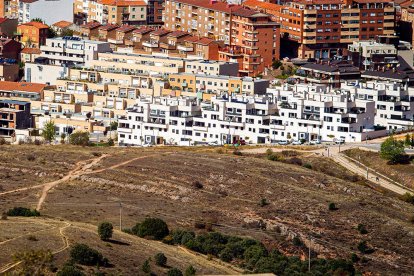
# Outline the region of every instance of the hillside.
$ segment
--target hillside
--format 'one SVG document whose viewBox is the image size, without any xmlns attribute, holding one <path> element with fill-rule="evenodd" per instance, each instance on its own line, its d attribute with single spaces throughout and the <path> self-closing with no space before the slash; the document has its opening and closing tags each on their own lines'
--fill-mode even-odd
<svg viewBox="0 0 414 276">
<path fill-rule="evenodd" d="M 146 216 L 159 217 L 167 221 L 171 228 L 184 228 L 193 229 L 196 223 L 212 224 L 213 229 L 230 234 L 254 237 L 261 240 L 270 248 L 277 248 L 287 254 L 306 256 L 307 250 L 291 241 L 296 235 L 306 246 L 312 238 L 311 248 L 322 258 L 338 257 L 350 259 L 352 253 L 357 253 L 363 260 L 355 264 L 360 271 L 392 275 L 413 274 L 414 254 L 411 249 L 414 239 L 414 225 L 408 221 L 414 213 L 414 206 L 360 184 L 343 180 L 299 166 L 266 160 L 262 158 L 222 154 L 210 149 L 153 148 L 147 149 L 103 148 L 81 148 L 66 146 L 1 146 L 1 156 L 0 199 L 3 210 L 16 206 L 39 207 L 43 215 L 70 223 L 76 222 L 96 225 L 105 219 L 119 228 L 119 202 L 122 202 L 123 228 L 130 228 Z M 116 270 L 121 265 L 127 272 L 141 266 L 144 259 L 134 256 L 114 265 Z M 371 254 L 362 255 L 356 247 L 363 240 L 375 251 Z M 210 272 L 211 266 L 207 264 L 205 273 L 229 273 L 221 268 Z M 369 233 L 361 234 L 357 229 L 358 224 L 363 224 Z M 178 257 L 177 264 L 181 267 L 188 260 L 184 257 Z M 334 202 L 339 209 L 331 212 L 327 206 Z M 90 240 L 83 234 L 79 234 L 72 239 Z M 124 252 L 116 247 L 111 247 L 116 256 Z M 270 204 L 263 206 L 258 204 L 264 199 Z M 336 164 L 331 164 L 333 171 Z"/>
</svg>

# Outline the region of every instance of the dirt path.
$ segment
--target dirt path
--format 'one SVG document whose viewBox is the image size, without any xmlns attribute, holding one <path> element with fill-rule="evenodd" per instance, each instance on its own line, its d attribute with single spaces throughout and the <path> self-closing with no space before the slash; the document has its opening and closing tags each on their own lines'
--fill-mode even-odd
<svg viewBox="0 0 414 276">
<path fill-rule="evenodd" d="M 71 226 L 71 224 L 67 222 L 64 222 L 64 226 L 59 227 L 59 233 L 62 237 L 63 245 L 62 247 L 52 252 L 53 255 L 57 254 L 69 248 L 69 245 L 68 240 L 65 234 L 63 233 L 64 229 L 65 229 Z M 0 275 L 1 275 L 7 272 L 17 266 L 22 262 L 20 260 L 19 262 L 11 263 L 7 264 L 2 267 L 0 267 Z M 25 236 L 30 235 L 44 231 L 52 230 L 58 228 L 58 226 L 49 228 L 37 231 L 34 231 L 14 238 L 3 242 L 1 243 L 5 243 Z"/>
<path fill-rule="evenodd" d="M 102 159 L 108 156 L 107 154 L 104 154 L 97 158 L 85 161 L 79 162 L 76 167 L 65 176 L 62 178 L 58 180 L 44 184 L 43 189 L 36 208 L 37 210 L 41 210 L 42 205 L 46 198 L 49 191 L 54 187 L 63 182 L 65 182 L 73 179 L 78 177 L 79 176 L 85 174 L 89 170 L 95 165 L 99 163 Z"/>
</svg>

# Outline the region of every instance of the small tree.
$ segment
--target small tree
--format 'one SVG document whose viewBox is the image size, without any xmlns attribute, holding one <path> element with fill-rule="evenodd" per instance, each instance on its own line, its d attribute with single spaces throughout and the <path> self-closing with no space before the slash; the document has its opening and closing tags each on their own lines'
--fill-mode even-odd
<svg viewBox="0 0 414 276">
<path fill-rule="evenodd" d="M 165 267 L 167 263 L 167 257 L 162 253 L 157 253 L 154 258 L 155 260 L 156 265 L 163 267 Z"/>
<path fill-rule="evenodd" d="M 184 275 L 187 276 L 194 276 L 196 274 L 196 270 L 191 264 L 185 271 Z"/>
<path fill-rule="evenodd" d="M 110 239 L 112 237 L 113 233 L 113 226 L 111 223 L 107 222 L 103 222 L 99 224 L 98 229 L 98 233 L 100 237 L 100 239 L 105 241 Z"/>
<path fill-rule="evenodd" d="M 148 274 L 151 273 L 151 269 L 150 265 L 149 260 L 145 260 L 145 261 L 142 266 L 142 270 L 143 272 Z"/>
<path fill-rule="evenodd" d="M 407 146 L 411 146 L 411 138 L 410 134 L 407 133 L 405 137 L 404 145 Z"/>
<path fill-rule="evenodd" d="M 72 133 L 69 138 L 70 142 L 70 144 L 74 145 L 85 146 L 89 145 L 89 133 L 87 132 L 77 131 L 79 132 Z"/>
<path fill-rule="evenodd" d="M 338 209 L 339 208 L 337 208 L 335 203 L 330 203 L 328 207 L 330 211 L 334 211 Z"/>
<path fill-rule="evenodd" d="M 71 262 L 76 263 L 83 265 L 92 266 L 101 265 L 105 266 L 108 265 L 108 260 L 102 256 L 102 254 L 96 250 L 89 247 L 88 245 L 84 244 L 74 244 L 70 251 Z"/>
<path fill-rule="evenodd" d="M 173 268 L 169 270 L 167 274 L 169 276 L 183 276 L 182 272 L 180 272 L 182 271 L 176 268 Z"/>
<path fill-rule="evenodd" d="M 51 120 L 45 123 L 43 130 L 42 135 L 45 140 L 49 142 L 52 142 L 55 138 L 56 133 L 55 132 L 55 125 L 53 121 Z"/>
<path fill-rule="evenodd" d="M 163 220 L 156 218 L 146 218 L 142 223 L 138 223 L 132 228 L 132 232 L 140 237 L 151 237 L 157 240 L 161 240 L 169 234 L 169 230 L 167 225 Z"/>
<path fill-rule="evenodd" d="M 398 141 L 392 136 L 388 138 L 381 144 L 380 155 L 383 159 L 389 160 L 390 162 L 395 164 L 396 163 L 400 162 L 405 154 L 404 147 L 404 145 L 402 141 Z"/>
</svg>

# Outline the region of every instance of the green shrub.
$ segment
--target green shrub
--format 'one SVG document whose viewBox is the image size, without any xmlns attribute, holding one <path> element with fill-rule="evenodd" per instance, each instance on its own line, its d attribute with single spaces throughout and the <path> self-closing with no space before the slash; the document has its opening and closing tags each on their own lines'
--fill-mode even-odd
<svg viewBox="0 0 414 276">
<path fill-rule="evenodd" d="M 334 211 L 338 209 L 339 208 L 337 208 L 335 203 L 330 203 L 328 207 L 328 208 L 330 211 Z"/>
<path fill-rule="evenodd" d="M 312 169 L 312 165 L 310 163 L 306 163 L 302 166 L 308 169 Z"/>
<path fill-rule="evenodd" d="M 169 230 L 167 225 L 163 220 L 156 218 L 146 218 L 142 223 L 138 223 L 132 228 L 132 232 L 140 237 L 150 237 L 157 240 L 161 240 L 169 234 Z"/>
<path fill-rule="evenodd" d="M 259 206 L 262 207 L 269 205 L 269 203 L 266 198 L 262 198 L 259 203 Z"/>
<path fill-rule="evenodd" d="M 351 260 L 354 264 L 355 263 L 359 262 L 360 259 L 357 254 L 353 253 L 351 256 Z"/>
<path fill-rule="evenodd" d="M 156 265 L 163 267 L 165 267 L 167 263 L 167 257 L 162 253 L 157 253 L 154 258 L 155 260 Z"/>
<path fill-rule="evenodd" d="M 267 154 L 267 159 L 271 161 L 278 161 L 280 159 L 278 155 L 273 153 L 268 155 Z"/>
<path fill-rule="evenodd" d="M 233 152 L 234 155 L 241 156 L 243 155 L 241 151 L 237 149 L 236 148 Z"/>
<path fill-rule="evenodd" d="M 187 276 L 195 276 L 196 274 L 196 270 L 191 264 L 185 271 L 184 275 Z"/>
<path fill-rule="evenodd" d="M 365 241 L 361 241 L 358 245 L 357 247 L 360 252 L 364 254 L 370 254 L 374 252 L 374 250 L 368 246 L 367 242 Z"/>
<path fill-rule="evenodd" d="M 414 204 L 414 196 L 413 194 L 406 192 L 408 193 L 406 193 L 400 197 L 401 199 L 402 200 L 408 203 L 413 204 Z"/>
<path fill-rule="evenodd" d="M 89 134 L 88 132 L 78 131 L 79 132 L 75 132 L 70 135 L 69 140 L 70 144 L 74 145 L 83 146 L 88 146 L 89 144 Z"/>
<path fill-rule="evenodd" d="M 59 276 L 84 276 L 85 274 L 75 266 L 71 265 L 68 264 L 68 265 L 63 266 L 61 270 L 55 275 Z"/>
<path fill-rule="evenodd" d="M 147 260 L 143 263 L 142 268 L 142 270 L 143 272 L 148 274 L 151 273 L 151 269 L 150 265 L 149 260 Z"/>
<path fill-rule="evenodd" d="M 8 209 L 7 215 L 10 216 L 20 216 L 27 217 L 40 216 L 40 212 L 34 209 L 32 210 L 28 209 L 30 208 L 19 207 L 15 207 L 9 210 Z"/>
<path fill-rule="evenodd" d="M 115 144 L 113 139 L 111 138 L 109 138 L 107 142 L 107 145 L 110 146 L 114 146 Z"/>
<path fill-rule="evenodd" d="M 182 271 L 176 268 L 171 268 L 169 271 L 168 269 L 167 276 L 183 276 L 182 272 L 180 272 Z"/>
<path fill-rule="evenodd" d="M 102 256 L 103 255 L 96 250 L 89 247 L 88 245 L 84 244 L 76 244 L 71 248 L 70 253 L 71 260 L 75 263 L 82 264 L 80 265 L 95 266 L 97 265 L 102 266 L 107 266 L 108 264 L 108 260 Z"/>
<path fill-rule="evenodd" d="M 113 231 L 113 226 L 111 223 L 107 222 L 103 222 L 99 224 L 98 229 L 98 235 L 99 235 L 101 240 L 105 241 L 110 239 L 111 237 L 112 239 Z"/>
<path fill-rule="evenodd" d="M 357 226 L 357 230 L 362 234 L 367 234 L 368 232 L 364 225 L 362 224 L 360 224 Z"/>
</svg>

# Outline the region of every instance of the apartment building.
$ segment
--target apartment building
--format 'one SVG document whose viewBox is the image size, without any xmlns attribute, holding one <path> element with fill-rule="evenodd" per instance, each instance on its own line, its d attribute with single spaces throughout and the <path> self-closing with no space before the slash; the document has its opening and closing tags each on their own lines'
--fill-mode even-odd
<svg viewBox="0 0 414 276">
<path fill-rule="evenodd" d="M 249 95 L 260 94 L 265 94 L 266 90 L 269 86 L 269 81 L 267 80 L 248 77 L 239 77 L 220 75 L 208 75 L 202 74 L 183 73 L 179 74 L 173 74 L 169 75 L 169 89 L 164 89 L 162 94 L 176 97 L 183 96 L 187 96 L 196 97 L 202 100 L 210 100 L 212 97 L 226 93 L 243 94 Z"/>
<path fill-rule="evenodd" d="M 361 78 L 361 74 L 359 68 L 353 65 L 347 61 L 327 61 L 329 62 L 309 63 L 302 66 L 298 69 L 293 77 L 298 82 L 313 84 L 324 84 L 333 88 L 339 88 L 344 81 L 358 80 Z"/>
<path fill-rule="evenodd" d="M 103 23 L 115 24 L 122 25 L 126 24 L 131 25 L 145 25 L 147 21 L 147 4 L 145 1 L 133 0 L 101 0 L 104 10 L 104 16 Z"/>
<path fill-rule="evenodd" d="M 11 38 L 13 37 L 15 32 L 17 31 L 18 21 L 17 19 L 6 18 L 4 17 L 0 17 L 0 37 Z"/>
<path fill-rule="evenodd" d="M 213 0 L 209 1 L 205 0 L 167 0 L 165 3 L 164 16 L 165 28 L 172 30 L 177 30 L 186 31 L 194 35 L 198 35 L 205 36 L 214 40 L 223 41 L 226 47 L 220 51 L 219 59 L 226 61 L 238 61 L 240 65 L 239 75 L 243 76 L 254 76 L 264 71 L 264 68 L 270 66 L 272 61 L 279 58 L 279 25 L 271 20 L 270 16 L 260 12 L 247 9 L 239 5 L 233 5 Z"/>
<path fill-rule="evenodd" d="M 68 37 L 61 37 L 51 38 L 47 39 L 45 45 L 41 46 L 40 49 L 42 53 L 41 57 L 49 59 L 49 64 L 60 65 L 68 65 L 87 64 L 91 61 L 97 58 L 98 53 L 105 52 L 110 52 L 111 50 L 109 43 L 105 42 L 96 41 L 90 40 L 84 40 L 78 37 Z"/>
<path fill-rule="evenodd" d="M 57 79 L 63 77 L 67 76 L 69 67 L 87 65 L 97 57 L 99 52 L 109 52 L 111 51 L 109 43 L 105 42 L 86 40 L 76 37 L 57 37 L 53 38 L 47 39 L 45 45 L 40 48 L 41 52 L 40 56 L 35 59 L 34 62 L 25 64 L 25 80 L 28 82 L 55 84 Z"/>
<path fill-rule="evenodd" d="M 35 48 L 39 48 L 40 46 L 45 44 L 49 33 L 48 26 L 42 23 L 33 21 L 35 22 L 30 22 L 22 24 L 17 26 L 17 32 L 16 34 L 19 40 L 23 45 L 24 47 Z"/>
<path fill-rule="evenodd" d="M 32 127 L 32 119 L 30 111 L 30 103 L 12 100 L 0 100 L 0 137 L 5 138 L 11 138 L 15 136 L 16 129 L 26 129 Z"/>
<path fill-rule="evenodd" d="M 30 22 L 34 19 L 38 18 L 42 19 L 45 24 L 50 25 L 58 21 L 63 20 L 73 22 L 73 2 L 65 0 L 52 0 L 54 1 L 46 0 L 19 0 L 19 13 L 18 15 L 19 23 L 26 23 Z"/>
<path fill-rule="evenodd" d="M 185 97 L 174 97 L 140 98 L 135 106 L 127 111 L 127 115 L 119 120 L 118 131 L 118 140 L 121 145 L 142 145 L 147 143 L 187 145 L 209 143 L 225 144 L 243 140 L 249 143 L 259 144 L 272 143 L 282 140 L 306 140 L 319 139 L 329 141 L 333 139 L 342 139 L 348 142 L 361 141 L 368 136 L 384 135 L 385 131 L 379 132 L 374 130 L 375 102 L 356 99 L 348 94 L 329 92 L 325 86 L 310 86 L 298 85 L 293 87 L 285 87 L 278 89 L 269 89 L 266 95 L 238 95 L 214 97 L 209 102 L 200 102 L 197 98 Z"/>
<path fill-rule="evenodd" d="M 274 21 L 281 23 L 281 35 L 288 46 L 283 48 L 287 51 L 282 54 L 303 59 L 313 58 L 320 59 L 331 58 L 337 55 L 342 55 L 342 51 L 355 40 L 368 40 L 380 35 L 394 35 L 395 31 L 395 8 L 392 2 L 381 0 L 337 0 L 333 1 L 321 0 L 317 0 L 309 1 L 303 0 L 291 2 L 281 5 L 261 2 L 256 0 L 248 0 L 242 5 L 271 14 Z"/>
<path fill-rule="evenodd" d="M 375 125 L 382 126 L 390 130 L 407 129 L 414 127 L 414 88 L 395 83 L 371 81 L 372 82 L 360 83 L 346 83 L 340 88 L 345 93 L 349 93 L 358 99 L 375 102 L 376 106 L 375 121 Z"/>
<path fill-rule="evenodd" d="M 163 19 L 164 2 L 164 0 L 147 0 L 148 7 L 147 10 L 147 24 L 150 25 L 157 25 L 162 26 L 164 23 L 162 19 Z"/>
<path fill-rule="evenodd" d="M 98 21 L 96 22 L 104 23 L 104 6 L 102 2 L 95 0 L 74 0 L 73 14 L 74 18 L 74 22 L 78 25 L 87 24 L 85 23 L 91 22 Z"/>
<path fill-rule="evenodd" d="M 19 15 L 19 0 L 3 0 L 5 1 L 0 1 L 0 17 L 5 17 L 10 18 L 17 19 Z"/>
<path fill-rule="evenodd" d="M 382 70 L 382 68 L 387 68 L 387 69 L 395 67 L 399 64 L 398 58 L 398 53 L 397 49 L 394 45 L 390 44 L 386 44 L 378 43 L 374 41 L 355 41 L 350 45 L 348 45 L 348 60 L 352 61 L 353 65 L 365 70 L 371 69 L 372 70 Z"/>
</svg>

